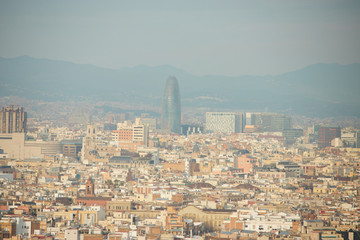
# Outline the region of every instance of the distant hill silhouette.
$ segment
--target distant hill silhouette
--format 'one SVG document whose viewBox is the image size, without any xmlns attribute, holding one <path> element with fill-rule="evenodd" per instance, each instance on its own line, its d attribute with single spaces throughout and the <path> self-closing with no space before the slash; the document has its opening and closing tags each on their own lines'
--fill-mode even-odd
<svg viewBox="0 0 360 240">
<path fill-rule="evenodd" d="M 39 59 L 24 56 L 10 59 L 0 58 L 0 97 L 9 96 L 21 96 L 25 98 L 49 101 L 86 99 L 104 101 L 116 101 L 126 103 L 133 102 L 160 106 L 162 94 L 165 82 L 169 75 L 175 75 L 179 82 L 183 106 L 189 106 L 216 109 L 268 110 L 293 114 L 302 114 L 310 116 L 360 116 L 360 64 L 341 65 L 337 64 L 315 64 L 299 70 L 275 76 L 243 76 L 233 77 L 208 75 L 204 76 L 196 76 L 169 65 L 151 67 L 143 65 L 131 68 L 109 69 L 88 65 L 78 64 L 62 61 Z"/>
</svg>

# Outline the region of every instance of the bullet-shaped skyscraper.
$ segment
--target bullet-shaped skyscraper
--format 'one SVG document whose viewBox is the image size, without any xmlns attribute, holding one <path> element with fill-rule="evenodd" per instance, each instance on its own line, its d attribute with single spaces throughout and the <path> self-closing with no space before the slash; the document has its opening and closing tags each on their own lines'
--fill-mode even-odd
<svg viewBox="0 0 360 240">
<path fill-rule="evenodd" d="M 161 123 L 162 129 L 166 129 L 171 132 L 175 133 L 180 134 L 181 128 L 181 111 L 180 94 L 178 82 L 174 76 L 170 76 L 167 80 L 166 85 L 164 91 L 162 102 L 162 106 Z"/>
</svg>

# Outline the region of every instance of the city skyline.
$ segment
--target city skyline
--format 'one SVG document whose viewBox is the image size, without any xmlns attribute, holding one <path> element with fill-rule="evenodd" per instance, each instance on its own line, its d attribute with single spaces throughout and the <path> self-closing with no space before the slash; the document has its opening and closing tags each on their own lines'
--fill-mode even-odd
<svg viewBox="0 0 360 240">
<path fill-rule="evenodd" d="M 131 2 L 125 1 L 110 1 L 105 4 L 94 1 L 63 1 L 55 3 L 45 3 L 40 0 L 15 2 L 7 0 L 0 2 L 0 76 L 0 99 L 13 105 L 19 102 L 8 102 L 7 97 L 21 97 L 29 100 L 52 101 L 90 101 L 119 102 L 132 108 L 154 109 L 160 106 L 162 84 L 159 80 L 173 74 L 182 80 L 182 106 L 200 109 L 206 108 L 210 111 L 266 111 L 305 115 L 310 117 L 353 116 L 359 117 L 359 102 L 360 46 L 360 3 L 356 1 L 320 0 L 315 2 L 283 1 L 270 2 L 263 0 L 242 2 L 231 0 L 225 4 L 218 0 L 169 2 L 163 0 Z"/>
<path fill-rule="evenodd" d="M 2 0 L 0 7 L 0 240 L 276 240 L 360 240 L 360 0 L 320 0 L 314 1 L 280 0 L 222 1 L 218 0 L 180 1 L 156 0 L 124 1 L 69 0 L 55 1 L 33 0 Z"/>
<path fill-rule="evenodd" d="M 0 102 L 4 105 L 26 105 L 32 113 L 33 104 L 28 104 L 27 101 L 44 101 L 50 104 L 54 102 L 69 102 L 73 101 L 99 105 L 101 101 L 105 112 L 117 105 L 121 108 L 139 110 L 150 110 L 161 113 L 161 97 L 163 93 L 163 80 L 170 75 L 174 75 L 181 79 L 182 97 L 181 103 L 184 109 L 192 108 L 202 112 L 206 107 L 207 111 L 266 111 L 308 116 L 309 117 L 331 117 L 350 116 L 359 117 L 359 108 L 360 96 L 358 92 L 360 85 L 358 78 L 360 74 L 360 64 L 343 65 L 333 64 L 316 64 L 297 71 L 275 76 L 246 76 L 232 77 L 207 75 L 199 77 L 170 66 L 149 67 L 145 66 L 115 70 L 54 60 L 38 59 L 27 57 L 21 57 L 10 59 L 0 58 L 1 85 L 0 90 Z"/>
</svg>

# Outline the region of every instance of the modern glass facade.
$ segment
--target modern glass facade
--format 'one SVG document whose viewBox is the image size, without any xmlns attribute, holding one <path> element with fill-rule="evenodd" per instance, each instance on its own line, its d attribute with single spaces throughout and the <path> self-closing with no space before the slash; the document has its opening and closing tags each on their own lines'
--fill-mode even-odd
<svg viewBox="0 0 360 240">
<path fill-rule="evenodd" d="M 272 132 L 283 131 L 289 129 L 291 129 L 291 118 L 288 116 L 283 114 L 271 113 L 251 113 L 251 125 L 255 125 L 258 126 L 261 131 L 268 132 Z"/>
<path fill-rule="evenodd" d="M 174 76 L 170 76 L 167 80 L 163 95 L 162 104 L 161 124 L 162 128 L 174 133 L 180 134 L 181 128 L 181 111 L 180 94 L 178 82 Z"/>
<path fill-rule="evenodd" d="M 209 133 L 217 132 L 228 133 L 228 134 L 233 133 L 239 133 L 243 132 L 243 113 L 231 112 L 207 112 L 206 115 L 206 132 Z"/>
<path fill-rule="evenodd" d="M 341 128 L 339 127 L 319 127 L 318 147 L 322 148 L 331 146 L 331 141 L 335 138 L 341 138 Z"/>
</svg>

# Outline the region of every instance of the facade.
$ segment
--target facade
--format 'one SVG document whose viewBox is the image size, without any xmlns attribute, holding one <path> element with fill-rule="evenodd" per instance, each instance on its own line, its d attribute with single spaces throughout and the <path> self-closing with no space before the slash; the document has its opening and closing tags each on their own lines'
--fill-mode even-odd
<svg viewBox="0 0 360 240">
<path fill-rule="evenodd" d="M 112 131 L 112 139 L 120 149 L 131 150 L 136 151 L 138 146 L 148 146 L 149 134 L 149 129 L 148 125 L 142 123 L 141 119 L 137 118 L 133 124 L 131 121 L 126 121 L 122 123 L 118 123 L 117 130 Z"/>
<path fill-rule="evenodd" d="M 209 133 L 214 133 L 218 132 L 230 134 L 231 133 L 238 133 L 243 132 L 244 126 L 243 113 L 229 112 L 207 112 L 206 115 L 206 132 Z"/>
<path fill-rule="evenodd" d="M 65 140 L 61 141 L 62 147 L 62 152 L 64 156 L 76 158 L 79 157 L 79 153 L 81 152 L 82 146 L 82 141 L 81 139 L 79 140 Z"/>
<path fill-rule="evenodd" d="M 5 221 L 4 222 L 0 222 L 0 232 L 4 234 L 3 237 L 4 238 L 11 238 L 12 236 L 16 236 L 16 224 L 15 222 Z"/>
<path fill-rule="evenodd" d="M 271 120 L 270 131 L 275 131 L 273 132 L 280 131 L 286 130 L 291 128 L 291 121 L 290 117 L 285 115 L 279 114 L 277 115 L 272 116 Z"/>
<path fill-rule="evenodd" d="M 19 107 L 9 106 L 7 107 L 3 107 L 0 113 L 0 133 L 6 133 L 4 134 L 13 133 L 22 133 L 26 132 L 27 113 L 26 113 L 22 107 Z"/>
<path fill-rule="evenodd" d="M 183 217 L 180 215 L 178 213 L 175 209 L 174 207 L 169 207 L 167 208 L 166 221 L 166 225 L 165 223 L 166 230 L 175 235 L 181 235 L 184 231 L 184 224 Z"/>
<path fill-rule="evenodd" d="M 167 80 L 166 85 L 164 91 L 162 102 L 161 127 L 173 133 L 180 134 L 181 130 L 181 111 L 180 94 L 178 82 L 174 76 L 170 76 Z"/>
<path fill-rule="evenodd" d="M 105 210 L 104 206 L 103 206 L 97 205 L 99 206 L 92 206 L 80 209 L 74 210 L 65 210 L 57 212 L 54 213 L 54 217 L 57 218 L 62 219 L 66 221 L 77 221 L 81 224 L 83 225 L 92 226 L 96 225 L 99 221 L 101 221 L 105 219 Z"/>
<path fill-rule="evenodd" d="M 336 138 L 340 138 L 341 136 L 341 131 L 340 127 L 319 127 L 318 136 L 318 146 L 321 148 L 327 147 L 331 146 L 331 141 Z"/>
<path fill-rule="evenodd" d="M 255 178 L 260 179 L 285 179 L 286 177 L 286 173 L 285 171 L 281 171 L 277 169 L 276 170 L 268 169 L 260 169 L 256 170 Z"/>
<path fill-rule="evenodd" d="M 61 143 L 57 142 L 49 141 L 25 141 L 25 133 L 10 133 L 6 134 L 0 134 L 0 149 L 10 158 L 15 159 L 38 158 L 45 158 L 45 156 L 53 156 L 62 152 L 62 147 Z"/>
<path fill-rule="evenodd" d="M 133 210 L 135 208 L 134 206 L 134 202 L 132 201 L 123 200 L 120 200 L 116 201 L 107 201 L 106 204 L 106 212 L 107 216 L 112 216 L 114 212 L 127 211 Z"/>
<path fill-rule="evenodd" d="M 253 172 L 253 168 L 258 166 L 258 160 L 255 158 L 248 155 L 239 155 L 241 156 L 237 156 L 234 161 L 234 168 L 239 169 L 241 169 L 243 173 L 251 173 Z"/>
<path fill-rule="evenodd" d="M 264 112 L 266 113 L 251 113 L 250 121 L 250 125 L 253 125 L 258 127 L 260 131 L 268 132 L 272 132 L 283 131 L 289 129 L 291 129 L 291 119 L 289 116 L 282 114 L 272 113 L 268 113 Z"/>
<path fill-rule="evenodd" d="M 285 139 L 285 143 L 288 144 L 292 144 L 296 142 L 296 139 L 302 136 L 303 136 L 303 130 L 301 129 L 287 129 L 282 132 L 283 136 Z"/>
<path fill-rule="evenodd" d="M 79 231 L 77 228 L 73 228 L 71 229 L 66 229 L 65 232 L 65 239 L 70 240 L 80 240 L 80 236 Z"/>
<path fill-rule="evenodd" d="M 150 159 L 146 158 L 134 158 L 130 156 L 113 156 L 109 159 L 108 163 L 109 162 L 108 164 L 112 166 L 117 166 L 117 168 L 127 169 L 132 168 L 142 168 L 147 167 L 154 163 L 154 161 Z"/>
<path fill-rule="evenodd" d="M 344 147 L 357 148 L 359 148 L 360 144 L 360 133 L 359 131 L 350 129 L 351 130 L 345 129 L 344 128 L 341 132 L 341 140 L 343 144 Z"/>
<path fill-rule="evenodd" d="M 277 213 L 271 213 L 266 210 L 257 210 L 239 209 L 237 212 L 232 214 L 223 224 L 226 230 L 230 231 L 235 229 L 240 230 L 260 232 L 283 231 L 291 231 L 295 222 L 300 220 L 300 216 L 296 215 L 292 215 L 283 213 L 275 214 Z"/>
<path fill-rule="evenodd" d="M 207 231 L 212 231 L 221 230 L 222 226 L 224 220 L 229 219 L 229 218 L 236 210 L 214 209 L 200 209 L 194 206 L 188 206 L 178 211 L 178 214 L 182 216 L 186 219 L 191 219 L 197 222 L 203 222 L 204 226 Z"/>
<path fill-rule="evenodd" d="M 180 162 L 175 163 L 171 162 L 166 162 L 162 165 L 164 165 L 164 170 L 166 170 L 172 172 L 185 172 L 186 168 L 185 160 Z"/>
</svg>

